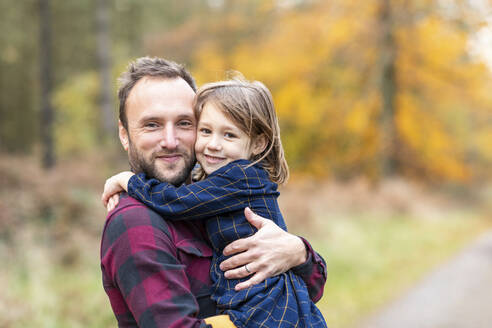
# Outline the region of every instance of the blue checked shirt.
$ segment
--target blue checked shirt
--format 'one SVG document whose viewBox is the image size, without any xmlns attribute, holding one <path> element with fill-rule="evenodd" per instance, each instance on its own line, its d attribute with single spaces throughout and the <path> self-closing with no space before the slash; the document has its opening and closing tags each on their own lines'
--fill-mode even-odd
<svg viewBox="0 0 492 328">
<path fill-rule="evenodd" d="M 129 180 L 128 191 L 131 196 L 138 199 L 170 220 L 206 219 L 206 227 L 213 249 L 213 258 L 210 272 L 212 283 L 212 299 L 216 301 L 219 312 L 228 314 L 237 327 L 327 327 L 320 312 L 311 300 L 304 282 L 291 271 L 267 279 L 260 284 L 238 292 L 233 289 L 236 284 L 249 278 L 231 280 L 224 277 L 218 265 L 226 258 L 221 254 L 225 246 L 236 239 L 248 237 L 257 231 L 244 217 L 244 209 L 247 205 L 257 214 L 274 221 L 277 225 L 286 230 L 286 226 L 279 209 L 277 201 L 278 193 L 276 184 L 270 181 L 267 172 L 258 165 L 250 166 L 248 160 L 237 160 L 215 171 L 204 180 L 179 187 L 153 179 L 147 179 L 144 174 L 135 175 Z"/>
</svg>

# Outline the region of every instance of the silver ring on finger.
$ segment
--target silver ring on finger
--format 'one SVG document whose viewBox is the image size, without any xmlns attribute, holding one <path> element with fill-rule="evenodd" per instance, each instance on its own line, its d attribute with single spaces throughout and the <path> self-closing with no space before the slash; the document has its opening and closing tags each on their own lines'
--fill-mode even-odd
<svg viewBox="0 0 492 328">
<path fill-rule="evenodd" d="M 244 265 L 244 267 L 248 274 L 252 273 L 251 272 L 248 268 L 247 265 L 248 264 Z"/>
</svg>

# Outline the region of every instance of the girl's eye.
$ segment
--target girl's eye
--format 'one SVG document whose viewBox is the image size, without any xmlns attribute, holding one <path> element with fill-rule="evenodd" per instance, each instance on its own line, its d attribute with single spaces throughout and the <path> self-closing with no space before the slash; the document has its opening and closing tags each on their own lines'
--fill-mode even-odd
<svg viewBox="0 0 492 328">
<path fill-rule="evenodd" d="M 207 128 L 201 128 L 200 131 L 202 134 L 210 134 L 211 132 L 211 130 Z"/>
<path fill-rule="evenodd" d="M 227 132 L 223 135 L 227 138 L 236 138 L 236 135 L 232 133 L 228 132 Z"/>
</svg>

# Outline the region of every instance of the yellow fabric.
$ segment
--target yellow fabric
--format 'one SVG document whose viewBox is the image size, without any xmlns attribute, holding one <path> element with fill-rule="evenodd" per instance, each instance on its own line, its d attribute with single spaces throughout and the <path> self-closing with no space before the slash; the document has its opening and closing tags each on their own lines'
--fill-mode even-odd
<svg viewBox="0 0 492 328">
<path fill-rule="evenodd" d="M 209 317 L 204 319 L 206 323 L 212 325 L 212 327 L 217 328 L 237 328 L 232 322 L 229 317 L 228 315 L 217 315 L 215 316 Z"/>
</svg>

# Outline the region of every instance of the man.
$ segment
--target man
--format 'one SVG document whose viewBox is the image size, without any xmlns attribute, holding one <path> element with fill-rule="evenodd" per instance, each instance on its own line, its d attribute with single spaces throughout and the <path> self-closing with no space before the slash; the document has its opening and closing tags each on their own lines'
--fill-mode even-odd
<svg viewBox="0 0 492 328">
<path fill-rule="evenodd" d="M 123 196 L 115 209 L 109 213 L 102 236 L 101 253 L 101 264 L 103 284 L 120 327 L 206 327 L 204 318 L 216 315 L 215 305 L 210 298 L 210 283 L 209 271 L 212 252 L 201 220 L 175 222 L 167 221 L 133 198 Z M 196 88 L 193 78 L 178 64 L 158 58 L 140 58 L 129 66 L 129 70 L 122 75 L 119 93 L 120 107 L 119 135 L 123 148 L 127 151 L 131 168 L 135 172 L 145 172 L 148 176 L 177 185 L 190 181 L 190 172 L 195 163 L 194 146 L 196 135 L 196 120 L 192 107 Z M 232 243 L 223 251 L 225 255 L 237 254 L 220 264 L 227 278 L 251 277 L 235 287 L 242 289 L 291 268 L 306 281 L 311 297 L 316 301 L 320 298 L 326 277 L 326 268 L 323 259 L 313 251 L 307 242 L 282 230 L 270 221 L 245 211 L 249 221 L 259 229 L 255 235 Z"/>
</svg>

